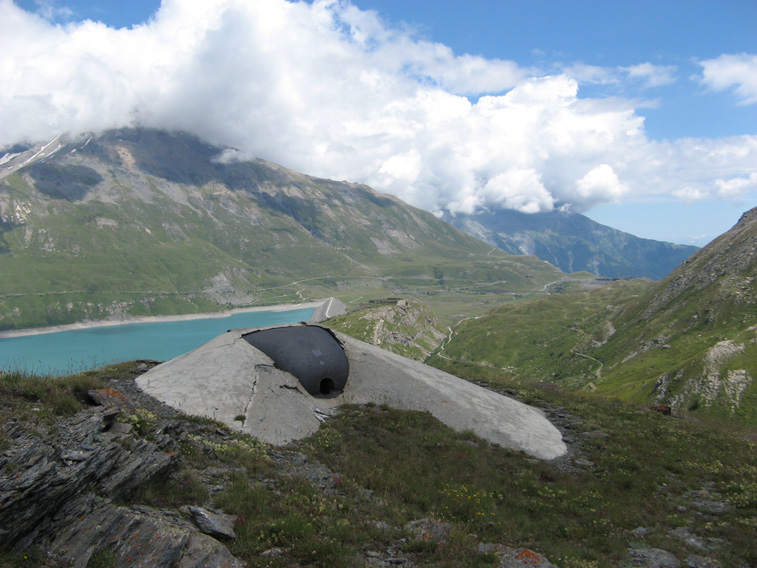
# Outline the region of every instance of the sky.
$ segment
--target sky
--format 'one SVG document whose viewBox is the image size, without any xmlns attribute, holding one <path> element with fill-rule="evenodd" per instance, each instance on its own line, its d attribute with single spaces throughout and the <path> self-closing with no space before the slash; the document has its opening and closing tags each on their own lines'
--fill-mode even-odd
<svg viewBox="0 0 757 568">
<path fill-rule="evenodd" d="M 744 211 L 757 205 L 757 2 L 753 0 L 465 0 L 314 0 L 306 3 L 281 0 L 0 0 L 0 146 L 48 139 L 62 132 L 77 134 L 124 126 L 144 126 L 182 130 L 237 150 L 223 154 L 224 161 L 260 157 L 310 175 L 365 183 L 431 212 L 468 213 L 505 207 L 531 213 L 560 209 L 583 213 L 600 222 L 641 237 L 702 246 L 734 225 Z"/>
</svg>

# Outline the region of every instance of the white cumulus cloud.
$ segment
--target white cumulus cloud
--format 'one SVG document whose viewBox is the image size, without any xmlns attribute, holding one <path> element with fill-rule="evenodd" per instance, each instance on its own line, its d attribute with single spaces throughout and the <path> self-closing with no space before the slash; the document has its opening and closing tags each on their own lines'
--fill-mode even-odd
<svg viewBox="0 0 757 568">
<path fill-rule="evenodd" d="M 703 75 L 701 82 L 709 88 L 718 91 L 733 89 L 743 104 L 757 104 L 757 54 L 740 53 L 742 54 L 725 54 L 713 59 L 700 61 Z"/>
<path fill-rule="evenodd" d="M 657 87 L 670 84 L 676 82 L 676 66 L 671 66 L 655 65 L 647 62 L 622 68 L 623 71 L 627 72 L 629 77 L 638 80 L 643 81 L 647 87 Z"/>
<path fill-rule="evenodd" d="M 757 190 L 757 173 L 753 173 L 748 177 L 736 177 L 728 179 L 719 179 L 715 181 L 715 186 L 716 194 L 719 198 L 728 199 L 742 196 L 753 190 Z"/>
<path fill-rule="evenodd" d="M 686 202 L 693 202 L 711 198 L 710 192 L 698 188 L 687 186 L 674 191 L 674 195 Z"/>
<path fill-rule="evenodd" d="M 600 164 L 589 171 L 580 179 L 576 183 L 578 194 L 585 200 L 590 200 L 594 198 L 603 201 L 609 198 L 615 200 L 623 196 L 628 190 L 628 186 L 620 181 L 610 165 L 606 164 Z"/>
<path fill-rule="evenodd" d="M 532 169 L 525 169 L 511 168 L 505 172 L 498 174 L 489 180 L 485 185 L 483 195 L 485 202 L 501 205 L 505 208 L 518 210 L 527 213 L 535 213 L 553 210 L 554 199 L 542 184 L 538 172 Z"/>
<path fill-rule="evenodd" d="M 581 84 L 611 84 L 632 79 L 651 87 L 674 81 L 676 68 L 643 63 L 625 68 L 604 68 L 577 64 L 552 73 L 520 66 L 512 61 L 455 53 L 445 45 L 416 38 L 411 31 L 386 25 L 377 14 L 339 0 L 316 0 L 312 3 L 271 0 L 164 0 L 155 16 L 140 26 L 116 30 L 91 20 L 58 25 L 19 8 L 10 0 L 0 0 L 0 147 L 16 142 L 41 140 L 62 132 L 76 133 L 133 125 L 183 130 L 240 150 L 218 157 L 225 161 L 255 155 L 312 175 L 363 182 L 426 209 L 471 212 L 481 208 L 507 207 L 533 213 L 563 206 L 579 211 L 633 196 L 654 195 L 743 197 L 739 179 L 751 179 L 757 163 L 757 136 L 653 142 L 646 137 L 638 101 L 619 98 L 581 98 Z M 754 57 L 738 55 L 702 62 L 704 81 L 713 88 L 735 88 L 745 102 L 757 101 L 757 90 L 746 72 L 754 67 Z"/>
</svg>

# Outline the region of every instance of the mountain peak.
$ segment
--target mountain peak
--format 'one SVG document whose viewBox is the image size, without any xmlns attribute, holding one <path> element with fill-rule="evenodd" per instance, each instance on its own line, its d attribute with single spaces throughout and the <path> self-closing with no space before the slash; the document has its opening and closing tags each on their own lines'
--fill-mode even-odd
<svg viewBox="0 0 757 568">
<path fill-rule="evenodd" d="M 743 214 L 737 224 L 728 231 L 714 240 L 679 266 L 664 280 L 658 285 L 658 290 L 644 311 L 644 317 L 649 318 L 670 304 L 687 295 L 701 296 L 706 289 L 717 297 L 732 296 L 736 303 L 757 303 L 757 291 L 753 284 L 757 262 L 757 208 L 753 208 Z"/>
<path fill-rule="evenodd" d="M 746 224 L 753 223 L 757 222 L 757 206 L 743 213 L 738 222 L 737 226 L 743 223 Z"/>
</svg>

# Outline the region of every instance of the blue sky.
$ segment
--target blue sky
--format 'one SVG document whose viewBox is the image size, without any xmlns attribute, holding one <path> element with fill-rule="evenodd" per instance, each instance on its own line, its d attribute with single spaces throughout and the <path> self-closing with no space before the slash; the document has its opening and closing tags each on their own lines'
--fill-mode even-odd
<svg viewBox="0 0 757 568">
<path fill-rule="evenodd" d="M 0 121 L 34 102 L 38 126 L 8 130 L 8 138 L 56 133 L 55 128 L 114 126 L 129 120 L 161 127 L 178 127 L 311 174 L 364 182 L 432 211 L 509 207 L 531 212 L 566 207 L 638 236 L 702 245 L 732 226 L 743 211 L 757 205 L 757 1 L 626 1 L 470 0 L 466 2 L 379 0 L 288 5 L 282 0 L 220 0 L 165 2 L 136 0 L 129 2 L 0 0 L 0 9 L 18 18 L 19 35 L 6 50 L 0 22 L 0 46 L 18 75 L 32 78 L 35 86 L 14 96 L 17 85 L 0 85 Z M 40 72 L 41 61 L 60 56 L 77 73 Z M 100 120 L 81 109 L 71 110 L 78 96 L 110 120 Z M 176 90 L 148 83 L 156 73 L 167 73 Z M 140 63 L 122 60 L 123 51 L 111 50 L 114 42 L 132 50 Z M 190 82 L 190 77 L 209 77 L 217 88 Z M 36 41 L 33 56 L 19 48 Z M 88 19 L 105 24 L 101 27 L 81 23 Z M 176 36 L 186 43 L 178 50 Z"/>
<path fill-rule="evenodd" d="M 357 5 L 376 10 L 396 23 L 411 22 L 424 36 L 452 47 L 456 52 L 478 54 L 493 58 L 513 59 L 523 65 L 548 67 L 556 62 L 582 62 L 587 65 L 610 66 L 631 66 L 640 62 L 675 65 L 681 80 L 651 92 L 653 98 L 662 97 L 657 109 L 645 109 L 639 113 L 649 118 L 646 123 L 647 134 L 657 139 L 686 136 L 724 136 L 736 134 L 754 134 L 757 123 L 757 109 L 733 104 L 738 101 L 728 92 L 708 92 L 689 78 L 698 72 L 695 60 L 714 58 L 723 53 L 757 52 L 757 4 L 754 0 L 714 1 L 688 0 L 673 2 L 662 0 L 611 0 L 592 1 L 540 0 L 516 1 L 497 0 L 462 2 L 368 0 Z M 583 86 L 584 95 L 638 95 L 630 84 L 623 89 L 614 89 L 607 86 Z"/>
</svg>

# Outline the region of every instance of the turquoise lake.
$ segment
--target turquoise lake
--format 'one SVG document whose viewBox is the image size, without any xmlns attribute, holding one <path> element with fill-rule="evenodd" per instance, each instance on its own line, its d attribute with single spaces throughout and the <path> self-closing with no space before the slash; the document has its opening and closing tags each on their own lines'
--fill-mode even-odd
<svg viewBox="0 0 757 568">
<path fill-rule="evenodd" d="M 0 370 L 17 370 L 33 374 L 58 376 L 65 375 L 118 362 L 139 359 L 168 360 L 188 352 L 230 329 L 237 329 L 308 321 L 315 309 L 305 308 L 286 311 L 265 311 L 241 313 L 221 318 L 204 318 L 171 322 L 135 323 L 0 339 Z"/>
</svg>

